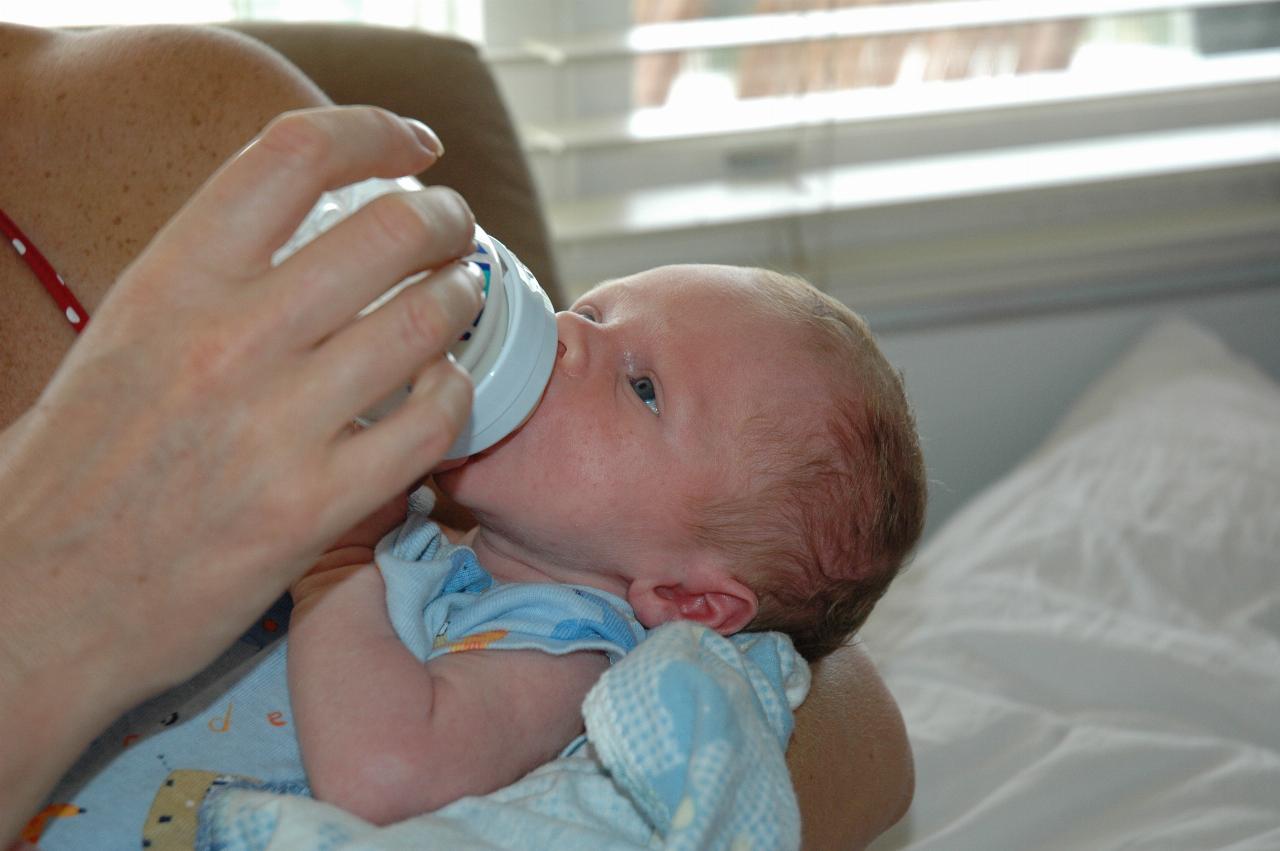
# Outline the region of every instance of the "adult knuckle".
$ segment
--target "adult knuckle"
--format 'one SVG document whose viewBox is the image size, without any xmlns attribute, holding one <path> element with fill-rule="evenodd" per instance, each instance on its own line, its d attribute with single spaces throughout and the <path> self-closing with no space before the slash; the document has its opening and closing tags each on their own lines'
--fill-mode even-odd
<svg viewBox="0 0 1280 851">
<path fill-rule="evenodd" d="M 333 150 L 334 140 L 315 119 L 314 113 L 307 111 L 296 111 L 283 114 L 272 121 L 263 132 L 260 144 L 274 155 L 282 159 L 287 167 L 302 170 L 314 170 L 320 168 L 329 158 Z"/>
<path fill-rule="evenodd" d="M 384 108 L 375 106 L 365 106 L 363 110 L 377 126 L 380 131 L 391 139 L 406 137 L 407 130 L 404 122 L 393 112 Z"/>
<path fill-rule="evenodd" d="M 426 239 L 428 227 L 421 214 L 400 195 L 388 195 L 377 199 L 368 205 L 369 215 L 375 234 L 373 238 L 381 242 L 384 249 L 396 252 L 414 251 Z"/>
<path fill-rule="evenodd" d="M 419 436 L 417 445 L 413 451 L 414 457 L 421 458 L 436 458 L 442 456 L 451 446 L 458 427 L 441 415 L 437 415 L 434 420 L 426 423 Z"/>
<path fill-rule="evenodd" d="M 417 436 L 417 444 L 413 449 L 413 456 L 419 458 L 437 458 L 443 455 L 453 443 L 465 422 L 457 420 L 437 406 L 424 406 L 420 418 L 422 426 Z"/>
<path fill-rule="evenodd" d="M 444 368 L 449 372 L 451 377 L 458 382 L 457 385 L 458 391 L 468 397 L 470 397 L 474 390 L 474 380 L 468 370 L 455 361 L 445 360 L 445 364 Z"/>
<path fill-rule="evenodd" d="M 459 193 L 447 187 L 441 186 L 433 186 L 427 188 L 420 193 L 425 214 L 430 218 L 432 232 L 445 241 L 442 247 L 447 248 L 451 254 L 459 256 L 470 252 L 475 225 L 475 218 L 469 206 Z"/>
<path fill-rule="evenodd" d="M 405 303 L 402 312 L 402 336 L 405 343 L 419 349 L 424 343 L 430 346 L 436 346 L 442 343 L 450 333 L 449 320 L 436 300 L 410 297 L 420 294 L 411 291 L 402 299 Z"/>
<path fill-rule="evenodd" d="M 474 381 L 465 369 L 447 361 L 443 361 L 434 368 L 440 373 L 435 380 L 425 380 L 426 388 L 421 383 L 414 388 L 414 404 L 418 411 L 417 418 L 425 425 L 420 434 L 421 443 L 418 448 L 423 457 L 435 451 L 442 452 L 447 449 L 458 432 L 464 427 L 472 407 L 474 388 Z"/>
</svg>

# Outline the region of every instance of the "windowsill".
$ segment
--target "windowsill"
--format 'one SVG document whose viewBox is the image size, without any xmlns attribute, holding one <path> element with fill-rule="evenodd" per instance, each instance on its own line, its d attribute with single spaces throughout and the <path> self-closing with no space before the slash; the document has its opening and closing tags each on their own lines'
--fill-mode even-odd
<svg viewBox="0 0 1280 851">
<path fill-rule="evenodd" d="M 523 44 L 493 47 L 486 51 L 485 58 L 496 65 L 536 61 L 552 65 L 658 53 L 706 50 L 840 38 L 885 36 L 966 28 L 1017 25 L 1041 22 L 1169 11 L 1169 0 L 1035 0 L 936 0 L 932 2 L 914 2 L 859 6 L 816 11 L 718 17 L 640 25 L 609 32 L 582 34 L 553 39 L 528 39 Z M 1184 0 L 1175 6 L 1184 10 L 1247 4 L 1261 0 Z"/>
<path fill-rule="evenodd" d="M 713 181 L 632 192 L 624 195 L 555 203 L 549 208 L 552 236 L 561 244 L 609 237 L 811 216 L 826 213 L 1013 192 L 1280 163 L 1280 120 L 1136 135 L 866 164 L 799 174 L 794 179 L 752 182 Z"/>
<path fill-rule="evenodd" d="M 801 96 L 758 98 L 687 109 L 655 108 L 637 110 L 624 116 L 522 127 L 526 150 L 532 154 L 557 154 L 596 147 L 617 146 L 791 131 L 810 127 L 971 114 L 1193 94 L 1223 90 L 1223 94 L 1256 86 L 1280 83 L 1280 51 L 1273 50 L 1180 61 L 1165 61 L 1142 77 L 1130 73 L 1121 79 L 1101 67 L 1017 76 L 915 84 L 861 90 L 809 93 Z"/>
</svg>

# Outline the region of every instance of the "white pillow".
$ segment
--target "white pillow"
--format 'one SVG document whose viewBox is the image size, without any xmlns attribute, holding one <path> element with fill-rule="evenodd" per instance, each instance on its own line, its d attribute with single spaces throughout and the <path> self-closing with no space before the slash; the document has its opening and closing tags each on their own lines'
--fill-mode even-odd
<svg viewBox="0 0 1280 851">
<path fill-rule="evenodd" d="M 1277 386 L 1263 371 L 1247 360 L 1235 354 L 1207 330 L 1177 315 L 1165 318 L 1147 331 L 1114 366 L 1092 383 L 1066 413 L 1042 446 L 1049 447 L 1113 413 L 1136 397 L 1191 379 L 1206 379 L 1230 383 L 1267 397 Z"/>
<path fill-rule="evenodd" d="M 1158 325 L 1080 398 L 1039 451 L 951 518 L 895 584 L 863 631 L 863 639 L 902 707 L 917 758 L 917 797 L 908 817 L 875 848 L 1156 848 L 1280 847 L 1280 388 L 1200 328 L 1175 319 Z"/>
</svg>

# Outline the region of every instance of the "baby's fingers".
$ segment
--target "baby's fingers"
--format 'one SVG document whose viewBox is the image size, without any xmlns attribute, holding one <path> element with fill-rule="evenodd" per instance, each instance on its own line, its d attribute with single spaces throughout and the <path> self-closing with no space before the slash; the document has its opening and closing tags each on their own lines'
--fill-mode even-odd
<svg viewBox="0 0 1280 851">
<path fill-rule="evenodd" d="M 394 496 L 337 539 L 325 551 L 332 551 L 349 547 L 363 547 L 372 550 L 385 534 L 405 520 L 408 506 L 408 493 L 401 490 Z"/>
</svg>

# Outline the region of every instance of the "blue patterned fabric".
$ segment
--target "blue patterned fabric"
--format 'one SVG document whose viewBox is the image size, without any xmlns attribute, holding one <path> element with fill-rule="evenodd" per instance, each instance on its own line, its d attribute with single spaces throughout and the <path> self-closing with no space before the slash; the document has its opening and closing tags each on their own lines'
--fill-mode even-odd
<svg viewBox="0 0 1280 851">
<path fill-rule="evenodd" d="M 246 781 L 300 784 L 304 774 L 287 686 L 287 605 L 272 610 L 214 665 L 185 685 L 127 714 L 98 739 L 59 784 L 48 802 L 60 816 L 46 820 L 39 847 L 46 850 L 158 847 L 178 823 L 193 818 L 205 795 L 243 786 Z M 625 600 L 595 589 L 546 583 L 498 584 L 477 562 L 471 549 L 451 544 L 425 515 L 431 503 L 418 500 L 405 523 L 381 540 L 375 557 L 387 587 L 388 612 L 400 638 L 421 661 L 447 653 L 477 649 L 534 649 L 553 654 L 597 649 L 617 661 L 646 636 Z"/>
<path fill-rule="evenodd" d="M 472 549 L 449 543 L 425 515 L 414 512 L 402 526 L 385 537 L 376 548 L 376 557 L 386 583 L 389 617 L 399 637 L 417 658 L 425 661 L 445 653 L 477 649 L 535 649 L 555 655 L 584 650 L 599 650 L 615 662 L 639 644 L 646 634 L 624 599 L 592 587 L 549 583 L 494 584 L 492 577 L 479 565 Z"/>
<path fill-rule="evenodd" d="M 809 671 L 786 637 L 775 633 L 744 634 L 727 639 L 691 622 L 674 622 L 653 630 L 645 641 L 603 675 L 584 703 L 587 743 L 488 797 L 464 798 L 436 812 L 380 829 L 329 805 L 267 789 L 224 788 L 210 795 L 201 814 L 209 848 L 218 851 L 261 851 L 268 848 L 383 849 L 415 849 L 636 851 L 643 849 L 734 851 L 783 851 L 800 848 L 799 812 L 783 756 L 793 725 L 792 711 L 808 691 Z"/>
</svg>

